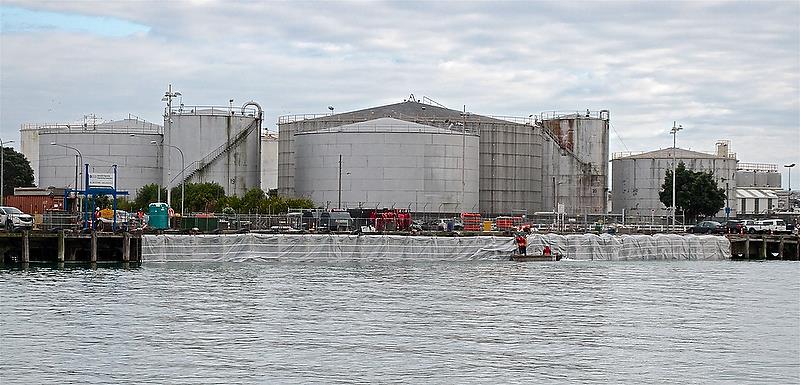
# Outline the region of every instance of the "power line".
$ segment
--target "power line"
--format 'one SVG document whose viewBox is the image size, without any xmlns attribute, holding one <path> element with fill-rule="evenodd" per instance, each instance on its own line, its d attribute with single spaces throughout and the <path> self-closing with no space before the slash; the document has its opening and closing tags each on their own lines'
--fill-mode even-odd
<svg viewBox="0 0 800 385">
<path fill-rule="evenodd" d="M 614 128 L 613 123 L 612 124 L 609 120 L 609 123 L 616 136 L 617 136 L 619 140 L 622 144 L 625 149 L 626 152 L 630 152 L 630 151 L 625 144 L 621 137 L 618 133 L 616 129 Z"/>
</svg>

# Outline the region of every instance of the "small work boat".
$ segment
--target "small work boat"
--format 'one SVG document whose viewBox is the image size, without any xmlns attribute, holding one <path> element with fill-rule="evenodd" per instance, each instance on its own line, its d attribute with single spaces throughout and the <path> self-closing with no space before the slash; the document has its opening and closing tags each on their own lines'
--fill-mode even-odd
<svg viewBox="0 0 800 385">
<path fill-rule="evenodd" d="M 558 254 L 554 255 L 530 255 L 512 254 L 509 260 L 520 262 L 538 262 L 557 261 L 561 260 L 562 256 Z"/>
</svg>

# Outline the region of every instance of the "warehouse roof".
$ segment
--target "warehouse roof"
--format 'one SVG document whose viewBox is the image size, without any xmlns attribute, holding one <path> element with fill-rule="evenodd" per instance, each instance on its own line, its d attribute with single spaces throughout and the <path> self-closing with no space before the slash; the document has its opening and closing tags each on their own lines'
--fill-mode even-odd
<svg viewBox="0 0 800 385">
<path fill-rule="evenodd" d="M 770 189 L 748 188 L 737 188 L 735 194 L 737 199 L 742 199 L 746 198 L 753 199 L 777 199 L 778 197 L 774 190 Z"/>
</svg>

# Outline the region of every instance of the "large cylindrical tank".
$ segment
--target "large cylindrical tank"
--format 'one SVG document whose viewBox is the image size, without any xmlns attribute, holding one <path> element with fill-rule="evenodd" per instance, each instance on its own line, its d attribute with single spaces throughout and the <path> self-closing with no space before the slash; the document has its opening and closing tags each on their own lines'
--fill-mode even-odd
<svg viewBox="0 0 800 385">
<path fill-rule="evenodd" d="M 178 106 L 171 109 L 171 113 L 165 115 L 163 156 L 164 164 L 162 177 L 165 185 L 172 187 L 179 186 L 184 179 L 190 183 L 215 182 L 221 185 L 228 195 L 243 196 L 246 191 L 253 188 L 260 188 L 260 173 L 261 107 L 250 101 L 241 107 Z M 184 158 L 181 165 L 181 151 Z"/>
<path fill-rule="evenodd" d="M 687 169 L 697 172 L 712 172 L 717 186 L 725 191 L 727 198 L 727 207 L 735 208 L 734 193 L 737 186 L 736 175 L 737 161 L 735 157 L 731 156 L 724 157 L 709 153 L 703 153 L 689 150 L 668 148 L 639 154 L 615 154 L 612 164 L 613 171 L 612 186 L 612 205 L 614 213 L 620 213 L 624 211 L 629 215 L 634 216 L 669 215 L 668 208 L 660 201 L 659 193 L 664 182 L 667 170 L 672 170 L 675 164 L 674 156 L 678 164 L 683 163 Z M 718 213 L 718 217 L 725 217 L 724 209 Z M 735 209 L 729 215 L 736 216 Z"/>
<path fill-rule="evenodd" d="M 123 120 L 89 125 L 56 125 L 44 126 L 37 130 L 38 154 L 37 186 L 44 188 L 50 186 L 57 187 L 76 188 L 75 175 L 76 155 L 80 155 L 83 164 L 89 164 L 89 172 L 102 173 L 113 173 L 112 165 L 117 165 L 117 190 L 127 190 L 131 197 L 135 197 L 137 190 L 145 184 L 158 183 L 161 171 L 157 164 L 159 153 L 158 147 L 151 144 L 151 141 L 161 141 L 161 126 L 136 119 Z M 81 164 L 78 171 L 79 177 L 78 186 L 84 186 L 84 168 Z"/>
<path fill-rule="evenodd" d="M 559 204 L 563 204 L 566 213 L 574 215 L 593 214 L 605 214 L 607 202 L 606 196 L 609 173 L 608 161 L 609 157 L 609 110 L 582 112 L 566 113 L 557 112 L 543 113 L 541 122 L 545 139 L 543 167 L 545 171 L 543 195 L 546 211 L 555 210 Z"/>
<path fill-rule="evenodd" d="M 270 190 L 277 189 L 278 185 L 278 137 L 274 134 L 268 133 L 262 136 L 261 151 L 261 188 L 266 192 Z"/>
<path fill-rule="evenodd" d="M 461 212 L 478 210 L 479 164 L 479 139 L 477 135 L 389 118 L 380 118 L 362 122 L 296 133 L 294 137 L 295 166 L 294 185 L 296 195 L 311 198 L 316 204 L 333 208 L 339 206 L 339 193 L 341 193 L 341 207 L 384 207 L 407 208 L 417 212 Z M 341 169 L 341 185 L 339 179 Z"/>
</svg>

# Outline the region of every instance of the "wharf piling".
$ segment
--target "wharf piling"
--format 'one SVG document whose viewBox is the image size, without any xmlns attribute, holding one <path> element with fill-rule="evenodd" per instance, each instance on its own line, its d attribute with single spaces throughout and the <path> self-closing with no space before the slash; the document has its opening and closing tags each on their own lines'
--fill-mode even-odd
<svg viewBox="0 0 800 385">
<path fill-rule="evenodd" d="M 789 260 L 800 261 L 800 237 L 796 235 L 779 235 L 757 234 L 745 234 L 741 235 L 727 235 L 731 245 L 731 258 L 735 260 Z"/>
<path fill-rule="evenodd" d="M 66 232 L 62 230 L 57 232 L 33 232 L 29 231 L 0 233 L 0 265 L 6 264 L 49 263 L 112 263 L 141 262 L 141 253 L 142 239 L 140 234 L 123 233 L 119 234 L 95 232 L 88 233 Z"/>
</svg>

